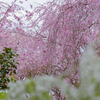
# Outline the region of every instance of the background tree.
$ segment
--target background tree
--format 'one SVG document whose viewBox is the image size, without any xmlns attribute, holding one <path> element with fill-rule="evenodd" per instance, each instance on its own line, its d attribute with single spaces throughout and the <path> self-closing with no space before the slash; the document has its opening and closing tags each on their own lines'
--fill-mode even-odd
<svg viewBox="0 0 100 100">
<path fill-rule="evenodd" d="M 98 0 L 74 0 L 76 1 L 70 0 L 54 0 L 53 2 L 49 2 L 36 8 L 35 11 L 36 12 L 37 12 L 39 16 L 35 21 L 34 26 L 37 27 L 41 22 L 41 26 L 38 28 L 37 33 L 38 34 L 40 35 L 43 40 L 43 37 L 46 44 L 45 45 L 45 50 L 43 50 L 43 65 L 46 65 L 40 68 L 45 69 L 46 69 L 47 73 L 52 72 L 49 74 L 54 74 L 55 71 L 57 75 L 60 72 L 61 73 L 65 71 L 69 72 L 68 73 L 67 78 L 68 76 L 70 80 L 69 80 L 72 84 L 76 84 L 78 79 L 78 68 L 80 57 L 84 52 L 86 47 L 89 42 L 97 40 L 100 28 L 99 20 L 100 18 L 100 1 Z"/>
<path fill-rule="evenodd" d="M 24 8 L 16 4 L 16 0 L 11 4 L 13 5 L 4 4 L 6 3 L 0 2 L 1 11 L 0 14 L 1 21 L 0 19 L 0 49 L 2 50 L 3 47 L 11 47 L 11 48 L 16 50 L 16 51 L 20 56 L 18 60 L 20 61 L 20 65 L 18 67 L 18 74 L 22 74 L 22 72 L 24 76 L 27 76 L 27 72 L 26 68 L 27 66 L 30 71 L 31 69 L 31 74 L 30 76 L 47 74 L 50 75 L 57 75 L 62 73 L 63 72 L 68 71 L 68 73 L 67 77 L 70 77 L 67 80 L 73 84 L 77 84 L 78 80 L 78 67 L 80 56 L 83 54 L 88 43 L 92 41 L 96 41 L 97 38 L 99 33 L 100 23 L 99 25 L 100 9 L 100 1 L 98 0 L 74 0 L 76 1 L 70 0 L 55 0 L 47 3 L 43 5 L 40 5 L 33 10 L 32 12 L 28 11 Z M 21 12 L 21 14 L 16 13 Z M 23 10 L 24 13 L 22 13 Z"/>
<path fill-rule="evenodd" d="M 4 46 L 5 47 L 9 47 L 16 51 L 20 56 L 18 59 L 20 64 L 17 71 L 18 76 L 23 75 L 23 77 L 26 77 L 38 75 L 44 75 L 44 74 L 57 76 L 57 75 L 67 71 L 67 76 L 66 74 L 64 78 L 75 86 L 78 86 L 79 82 L 79 73 L 78 75 L 80 56 L 84 54 L 85 49 L 88 43 L 92 41 L 97 41 L 100 29 L 99 18 L 100 20 L 100 1 L 98 0 L 54 0 L 50 2 L 45 3 L 44 5 L 40 5 L 31 11 L 31 12 L 26 10 L 26 9 L 16 4 L 16 0 L 10 5 L 6 4 L 7 3 L 0 2 L 0 19 L 1 17 L 0 24 L 0 50 L 2 50 Z M 59 95 L 59 90 L 54 91 L 58 93 Z M 22 0 L 18 2 L 22 3 Z M 32 7 L 31 4 L 30 7 Z M 28 0 L 24 1 L 25 2 Z"/>
</svg>

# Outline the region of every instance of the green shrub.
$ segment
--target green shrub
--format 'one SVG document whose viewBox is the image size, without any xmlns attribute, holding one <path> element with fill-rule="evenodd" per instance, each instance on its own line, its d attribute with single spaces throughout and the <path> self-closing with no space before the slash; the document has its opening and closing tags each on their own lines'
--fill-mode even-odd
<svg viewBox="0 0 100 100">
<path fill-rule="evenodd" d="M 15 65 L 19 63 L 17 62 L 15 62 L 14 57 L 17 57 L 19 55 L 17 54 L 12 50 L 10 49 L 12 48 L 5 48 L 7 47 L 4 48 L 2 53 L 0 53 L 0 88 L 2 89 L 6 89 L 7 88 L 7 84 L 10 80 L 8 76 L 7 78 L 7 74 L 11 76 L 13 72 L 15 74 L 16 74 L 17 66 Z"/>
</svg>

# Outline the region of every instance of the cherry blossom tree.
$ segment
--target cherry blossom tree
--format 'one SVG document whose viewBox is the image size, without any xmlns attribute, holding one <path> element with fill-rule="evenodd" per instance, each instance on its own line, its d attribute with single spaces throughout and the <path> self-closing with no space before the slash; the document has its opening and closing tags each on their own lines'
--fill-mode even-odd
<svg viewBox="0 0 100 100">
<path fill-rule="evenodd" d="M 99 25 L 100 13 L 100 1 L 98 0 L 55 0 L 53 2 L 49 2 L 36 8 L 35 11 L 36 12 L 37 12 L 39 16 L 35 21 L 34 26 L 37 27 L 38 27 L 39 24 L 40 26 L 37 31 L 37 32 L 40 36 L 44 38 L 44 40 L 46 43 L 45 50 L 43 50 L 43 65 L 47 66 L 41 68 L 46 69 L 47 73 L 54 74 L 59 74 L 59 72 L 61 73 L 65 71 L 69 71 L 68 72 L 67 78 L 68 77 L 71 79 L 69 81 L 74 84 L 77 83 L 78 67 L 77 69 L 80 60 L 80 56 L 84 53 L 86 47 L 89 42 L 96 41 L 99 33 L 100 23 Z"/>
<path fill-rule="evenodd" d="M 18 67 L 17 73 L 20 78 L 33 76 L 40 75 L 44 75 L 44 74 L 56 76 L 63 73 L 63 72 L 67 72 L 68 73 L 64 77 L 68 82 L 73 84 L 74 86 L 78 87 L 79 83 L 79 74 L 78 74 L 80 58 L 84 53 L 87 44 L 93 41 L 97 42 L 98 36 L 99 38 L 100 26 L 99 22 L 100 16 L 100 1 L 98 0 L 54 0 L 46 3 L 42 5 L 41 4 L 37 7 L 31 11 L 26 10 L 26 9 L 21 6 L 17 5 L 16 3 L 18 0 L 14 0 L 11 5 L 7 4 L 3 2 L 0 2 L 0 49 L 1 51 L 4 47 L 8 47 L 11 48 L 17 52 L 20 55 L 18 59 L 20 64 Z M 56 88 L 51 89 L 54 91 L 57 98 L 61 97 L 61 92 Z M 23 4 L 24 3 L 20 0 L 19 1 L 19 3 Z M 23 1 L 25 2 L 29 1 L 27 0 Z M 32 8 L 32 5 L 29 6 Z M 98 46 L 97 49 L 99 48 Z"/>
<path fill-rule="evenodd" d="M 96 41 L 99 33 L 100 23 L 99 25 L 100 9 L 100 1 L 98 0 L 55 0 L 48 2 L 43 5 L 40 5 L 31 11 L 28 11 L 24 8 L 16 4 L 16 0 L 10 5 L 6 4 L 7 3 L 0 2 L 0 50 L 2 50 L 4 46 L 5 47 L 10 47 L 16 51 L 20 56 L 18 59 L 20 61 L 20 65 L 18 67 L 18 74 L 24 74 L 22 75 L 29 77 L 27 76 L 44 75 L 42 74 L 52 75 L 56 76 L 57 75 L 67 71 L 68 73 L 67 77 L 70 79 L 66 79 L 73 84 L 77 84 L 78 80 L 78 67 L 80 59 L 80 56 L 83 54 L 88 43 L 92 41 Z M 19 1 L 22 5 L 23 2 Z M 29 6 L 32 8 L 32 5 Z"/>
</svg>

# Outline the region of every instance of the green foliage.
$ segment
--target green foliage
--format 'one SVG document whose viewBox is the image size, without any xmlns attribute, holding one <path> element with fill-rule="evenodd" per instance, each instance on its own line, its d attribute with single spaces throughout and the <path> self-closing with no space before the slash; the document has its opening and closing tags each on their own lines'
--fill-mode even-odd
<svg viewBox="0 0 100 100">
<path fill-rule="evenodd" d="M 9 74 L 11 77 L 12 73 L 16 74 L 16 70 L 17 68 L 16 64 L 18 64 L 18 62 L 15 62 L 14 57 L 18 57 L 20 55 L 16 54 L 13 50 L 10 49 L 12 48 L 5 48 L 7 47 L 4 48 L 2 53 L 0 53 L 0 88 L 2 89 L 6 89 L 7 87 L 7 83 L 13 79 L 10 80 L 8 76 L 7 78 L 7 74 Z"/>
<path fill-rule="evenodd" d="M 29 83 L 26 85 L 26 89 L 28 93 L 35 92 L 36 88 L 35 90 L 36 85 L 35 81 L 31 79 Z"/>
<path fill-rule="evenodd" d="M 8 94 L 5 92 L 0 92 L 0 100 L 7 100 L 7 98 Z"/>
<path fill-rule="evenodd" d="M 16 81 L 16 83 L 9 83 L 9 88 L 10 86 L 8 93 L 8 94 L 10 98 L 7 99 L 10 100 L 50 100 L 52 99 L 52 95 L 50 95 L 50 91 L 53 86 L 59 87 L 59 89 L 61 89 L 64 94 L 67 94 L 69 90 L 68 86 L 69 87 L 68 83 L 67 85 L 64 79 L 63 81 L 61 77 L 54 78 L 56 77 L 50 76 L 42 76 L 40 77 L 36 77 L 38 78 L 28 80 L 24 80 Z"/>
<path fill-rule="evenodd" d="M 43 91 L 39 93 L 39 91 L 37 89 L 37 85 L 35 80 L 31 79 L 29 83 L 27 84 L 26 85 L 26 90 L 30 95 L 30 100 L 51 100 L 51 96 L 49 95 L 49 91 L 45 89 L 46 90 L 41 90 Z M 40 86 L 42 87 L 41 84 Z"/>
</svg>

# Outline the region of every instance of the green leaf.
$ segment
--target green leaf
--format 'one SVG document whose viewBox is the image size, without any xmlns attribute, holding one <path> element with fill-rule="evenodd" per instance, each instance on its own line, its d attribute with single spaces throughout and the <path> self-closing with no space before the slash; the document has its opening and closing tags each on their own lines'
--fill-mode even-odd
<svg viewBox="0 0 100 100">
<path fill-rule="evenodd" d="M 30 93 L 35 91 L 36 85 L 35 81 L 31 79 L 30 81 L 31 82 L 27 84 L 26 87 L 26 91 Z"/>
<path fill-rule="evenodd" d="M 0 92 L 0 100 L 7 100 L 7 95 L 9 95 L 5 92 Z"/>
</svg>

